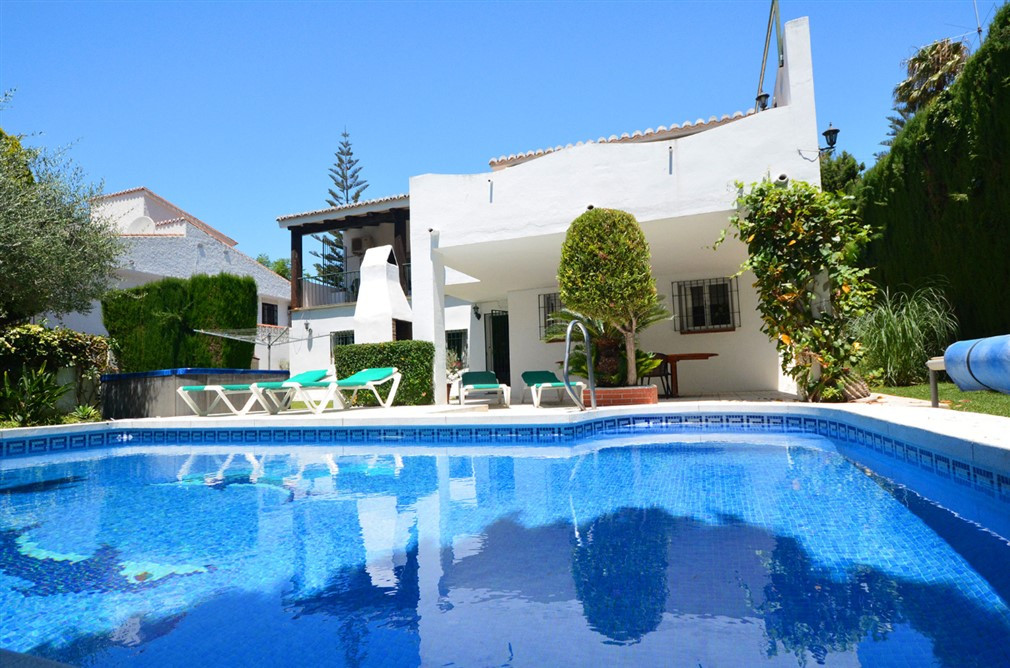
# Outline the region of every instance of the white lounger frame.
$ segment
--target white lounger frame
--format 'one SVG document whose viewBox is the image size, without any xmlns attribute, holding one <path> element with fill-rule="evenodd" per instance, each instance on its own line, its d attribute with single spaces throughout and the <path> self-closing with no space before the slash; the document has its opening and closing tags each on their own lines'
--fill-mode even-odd
<svg viewBox="0 0 1010 668">
<path fill-rule="evenodd" d="M 395 371 L 390 376 L 378 381 L 372 381 L 356 386 L 337 387 L 337 395 L 346 406 L 347 400 L 341 393 L 351 391 L 350 402 L 354 401 L 358 392 L 362 390 L 367 390 L 372 392 L 380 406 L 384 408 L 389 408 L 394 400 L 403 375 L 399 371 Z M 391 381 L 393 381 L 386 400 L 383 400 L 379 394 L 377 387 Z"/>
<path fill-rule="evenodd" d="M 563 382 L 559 387 L 556 383 L 541 383 L 525 387 L 522 397 L 522 401 L 524 401 L 526 391 L 530 391 L 534 407 L 539 408 L 542 400 L 542 395 L 544 391 L 558 391 L 558 398 L 559 402 L 563 401 L 565 389 Z M 585 382 L 577 381 L 572 383 L 576 390 L 581 395 L 586 386 Z"/>
<path fill-rule="evenodd" d="M 224 404 L 232 414 L 241 416 L 247 414 L 258 400 L 256 393 L 251 388 L 240 390 L 227 390 L 219 385 L 208 385 L 199 390 L 185 391 L 182 386 L 177 389 L 177 393 L 196 415 L 205 416 L 210 415 L 218 404 Z M 191 395 L 197 392 L 211 392 L 215 395 L 206 410 L 200 408 Z M 236 407 L 228 397 L 235 394 L 250 394 L 249 398 L 241 408 Z M 278 412 L 269 404 L 258 401 L 271 414 Z"/>
<path fill-rule="evenodd" d="M 509 386 L 504 384 L 500 384 L 497 388 L 492 389 L 482 388 L 477 388 L 473 385 L 461 385 L 459 392 L 459 404 L 462 405 L 464 404 L 468 394 L 475 393 L 493 393 L 499 395 L 499 402 L 508 405 L 510 404 L 511 390 Z"/>
</svg>

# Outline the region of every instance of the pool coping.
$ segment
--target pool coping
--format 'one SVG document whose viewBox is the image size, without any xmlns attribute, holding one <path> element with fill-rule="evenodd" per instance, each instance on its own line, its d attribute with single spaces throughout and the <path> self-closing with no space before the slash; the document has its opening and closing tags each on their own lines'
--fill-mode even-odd
<svg viewBox="0 0 1010 668">
<path fill-rule="evenodd" d="M 699 417 L 698 428 L 710 431 L 748 429 L 748 424 L 720 422 L 716 416 L 792 417 L 831 421 L 889 439 L 913 443 L 948 457 L 955 457 L 971 465 L 1010 472 L 1010 418 L 914 407 L 861 404 L 814 404 L 774 402 L 699 401 L 640 406 L 611 407 L 582 412 L 572 408 L 534 409 L 526 405 L 494 410 L 477 410 L 473 407 L 422 406 L 386 409 L 364 408 L 316 415 L 302 412 L 278 415 L 148 418 L 0 430 L 0 458 L 46 453 L 49 449 L 11 453 L 9 443 L 50 441 L 62 437 L 88 437 L 105 433 L 136 432 L 141 433 L 168 430 L 288 430 L 301 428 L 382 430 L 390 437 L 397 429 L 453 427 L 463 429 L 506 427 L 573 428 L 601 420 L 635 418 L 639 421 L 669 417 L 664 423 L 691 427 L 690 416 Z M 591 437 L 597 432 L 586 428 L 558 432 L 574 438 Z M 766 426 L 753 423 L 759 430 L 784 431 L 784 422 Z"/>
</svg>

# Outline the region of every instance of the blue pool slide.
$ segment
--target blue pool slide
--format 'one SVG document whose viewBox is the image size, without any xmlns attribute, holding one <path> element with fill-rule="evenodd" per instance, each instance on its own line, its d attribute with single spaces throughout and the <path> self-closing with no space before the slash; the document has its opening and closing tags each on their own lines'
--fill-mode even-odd
<svg viewBox="0 0 1010 668">
<path fill-rule="evenodd" d="M 993 337 L 955 342 L 946 349 L 944 356 L 944 362 L 947 373 L 961 391 L 984 390 L 988 389 L 1010 394 L 1010 334 Z"/>
</svg>

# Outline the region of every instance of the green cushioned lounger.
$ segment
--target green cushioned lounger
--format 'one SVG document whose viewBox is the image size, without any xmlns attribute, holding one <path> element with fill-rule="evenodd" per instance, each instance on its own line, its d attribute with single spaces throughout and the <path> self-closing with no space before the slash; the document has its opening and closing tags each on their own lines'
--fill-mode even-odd
<svg viewBox="0 0 1010 668">
<path fill-rule="evenodd" d="M 459 403 L 464 405 L 467 395 L 475 393 L 494 393 L 498 395 L 500 402 L 506 405 L 510 404 L 510 386 L 500 383 L 493 371 L 469 371 L 463 373 L 461 377 L 459 395 Z"/>
<path fill-rule="evenodd" d="M 525 385 L 523 397 L 527 389 L 531 392 L 533 403 L 535 407 L 540 407 L 543 390 L 557 390 L 559 395 L 559 401 L 562 399 L 565 386 L 564 382 L 560 380 L 554 372 L 548 370 L 524 371 L 521 376 Z M 579 381 L 572 383 L 579 395 L 585 387 L 585 383 Z"/>
</svg>

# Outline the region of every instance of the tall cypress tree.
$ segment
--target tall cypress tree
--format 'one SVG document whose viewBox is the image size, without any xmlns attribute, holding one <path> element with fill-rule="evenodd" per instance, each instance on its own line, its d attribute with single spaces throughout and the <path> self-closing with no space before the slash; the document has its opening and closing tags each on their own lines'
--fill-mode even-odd
<svg viewBox="0 0 1010 668">
<path fill-rule="evenodd" d="M 368 183 L 360 178 L 361 167 L 357 165 L 359 161 L 354 156 L 349 134 L 345 128 L 336 154 L 336 161 L 329 171 L 333 186 L 328 190 L 329 196 L 325 201 L 332 207 L 358 202 L 364 190 L 368 187 Z M 316 273 L 324 283 L 339 286 L 341 276 L 335 275 L 345 271 L 345 258 L 342 231 L 329 231 L 313 237 L 322 243 L 322 251 L 312 251 L 312 255 L 320 259 L 314 266 Z"/>
</svg>

